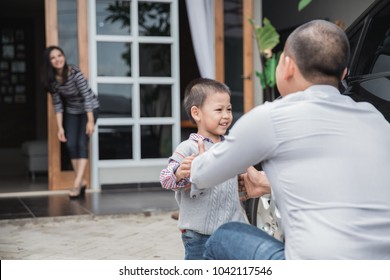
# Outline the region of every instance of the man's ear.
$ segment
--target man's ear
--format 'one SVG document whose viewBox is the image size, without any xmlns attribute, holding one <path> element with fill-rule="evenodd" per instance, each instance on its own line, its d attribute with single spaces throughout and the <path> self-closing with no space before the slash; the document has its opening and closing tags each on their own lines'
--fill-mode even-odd
<svg viewBox="0 0 390 280">
<path fill-rule="evenodd" d="M 191 115 L 193 119 L 197 122 L 199 122 L 200 118 L 200 111 L 198 107 L 196 106 L 192 106 L 191 109 Z"/>
<path fill-rule="evenodd" d="M 284 80 L 288 80 L 294 76 L 297 67 L 294 60 L 289 57 L 290 56 L 285 56 L 284 59 L 284 63 L 285 65 L 283 74 L 283 78 Z"/>
<path fill-rule="evenodd" d="M 343 72 L 341 79 L 341 80 L 345 80 L 343 79 L 346 77 L 348 69 L 347 71 L 347 67 L 346 67 Z"/>
</svg>

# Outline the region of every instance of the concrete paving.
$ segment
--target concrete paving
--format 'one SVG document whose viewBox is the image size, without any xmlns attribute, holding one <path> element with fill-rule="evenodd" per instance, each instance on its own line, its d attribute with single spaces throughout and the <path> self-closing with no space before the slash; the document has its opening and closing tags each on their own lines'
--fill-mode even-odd
<svg viewBox="0 0 390 280">
<path fill-rule="evenodd" d="M 181 234 L 177 227 L 177 221 L 171 218 L 172 212 L 146 212 L 144 213 L 117 215 L 90 215 L 36 218 L 32 218 L 0 221 L 0 260 L 50 260 L 71 260 L 75 259 L 86 260 L 183 260 L 184 250 L 181 240 Z"/>
</svg>

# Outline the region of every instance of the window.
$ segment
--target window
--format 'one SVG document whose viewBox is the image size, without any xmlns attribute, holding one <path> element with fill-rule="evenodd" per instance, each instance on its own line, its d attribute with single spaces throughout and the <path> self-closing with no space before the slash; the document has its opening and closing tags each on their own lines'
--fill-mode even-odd
<svg viewBox="0 0 390 280">
<path fill-rule="evenodd" d="M 356 67 L 356 75 L 360 75 L 369 74 L 375 72 L 383 72 L 390 63 L 389 57 L 390 53 L 390 23 L 389 19 L 390 15 L 390 5 L 387 6 L 374 16 L 369 24 L 367 31 L 362 39 L 364 39 L 359 52 L 355 60 L 357 64 Z M 355 45 L 352 44 L 352 50 Z M 386 71 L 390 71 L 389 67 Z"/>
<path fill-rule="evenodd" d="M 100 168 L 113 168 L 117 166 L 140 166 L 148 168 L 148 164 L 165 166 L 167 161 L 180 139 L 180 103 L 178 67 L 178 0 L 132 0 L 95 0 L 92 8 L 95 12 L 95 16 L 91 21 L 96 30 L 93 35 L 94 63 L 95 74 L 91 78 L 98 94 L 101 105 L 98 123 L 98 155 Z M 150 177 L 158 179 L 158 173 Z M 131 175 L 123 174 L 124 178 Z M 104 179 L 105 184 L 109 179 Z M 126 181 L 131 182 L 131 178 Z"/>
<path fill-rule="evenodd" d="M 363 19 L 354 27 L 353 32 L 348 34 L 349 36 L 351 48 L 351 70 L 347 79 L 347 85 L 345 93 L 358 102 L 368 102 L 375 106 L 384 116 L 390 123 L 390 91 L 389 93 L 390 84 L 390 21 L 388 20 L 390 16 L 390 4 L 385 3 L 379 8 L 371 11 L 363 21 Z"/>
</svg>

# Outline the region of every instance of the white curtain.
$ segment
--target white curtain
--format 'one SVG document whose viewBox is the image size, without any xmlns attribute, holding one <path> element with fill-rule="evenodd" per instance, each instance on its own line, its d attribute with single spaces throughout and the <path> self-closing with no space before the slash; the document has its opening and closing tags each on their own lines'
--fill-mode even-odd
<svg viewBox="0 0 390 280">
<path fill-rule="evenodd" d="M 215 62 L 214 39 L 214 0 L 186 0 L 187 11 L 193 44 L 195 55 L 200 73 L 201 77 L 215 79 Z"/>
</svg>

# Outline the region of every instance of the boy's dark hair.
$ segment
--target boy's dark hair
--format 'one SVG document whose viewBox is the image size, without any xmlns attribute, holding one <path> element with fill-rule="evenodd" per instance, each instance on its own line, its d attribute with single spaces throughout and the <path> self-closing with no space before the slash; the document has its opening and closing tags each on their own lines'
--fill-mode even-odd
<svg viewBox="0 0 390 280">
<path fill-rule="evenodd" d="M 194 106 L 201 108 L 206 98 L 209 94 L 216 93 L 227 93 L 231 95 L 230 89 L 224 84 L 215 80 L 206 78 L 197 78 L 190 82 L 185 89 L 183 105 L 186 112 L 192 122 L 196 123 L 191 114 L 191 108 Z"/>
<path fill-rule="evenodd" d="M 344 31 L 336 25 L 330 22 L 323 20 L 314 20 L 302 25 L 293 31 L 288 38 L 284 49 L 285 55 L 293 58 L 304 78 L 313 83 L 332 83 L 340 81 L 344 70 L 348 64 L 350 53 L 350 49 L 348 39 Z"/>
</svg>

